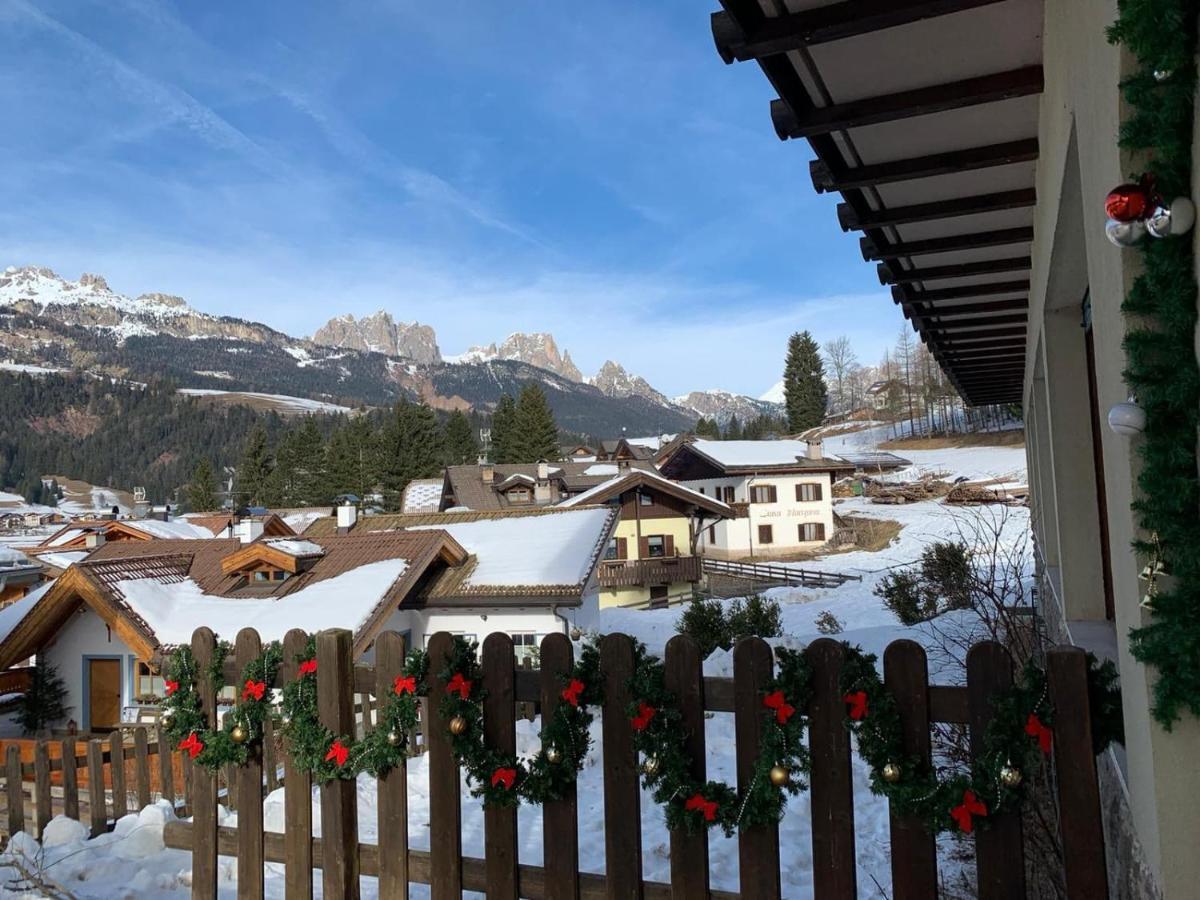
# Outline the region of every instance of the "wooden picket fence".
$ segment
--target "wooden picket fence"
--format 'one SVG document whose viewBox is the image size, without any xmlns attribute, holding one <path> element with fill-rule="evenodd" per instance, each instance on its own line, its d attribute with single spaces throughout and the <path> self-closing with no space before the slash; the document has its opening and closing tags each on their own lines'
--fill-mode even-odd
<svg viewBox="0 0 1200 900">
<path fill-rule="evenodd" d="M 284 757 L 285 833 L 264 833 L 262 804 L 241 803 L 237 829 L 217 826 L 218 785 L 212 773 L 195 766 L 190 795 L 194 820 L 168 823 L 167 846 L 192 850 L 192 896 L 209 899 L 217 894 L 217 855 L 236 856 L 238 897 L 262 898 L 265 862 L 284 863 L 285 897 L 312 898 L 314 869 L 320 869 L 324 898 L 358 898 L 360 876 L 376 877 L 380 898 L 407 898 L 410 884 L 429 884 L 433 900 L 460 899 L 462 890 L 484 891 L 489 898 L 779 898 L 782 853 L 778 827 L 747 828 L 738 835 L 740 892 L 711 890 L 707 837 L 673 833 L 670 838 L 670 883 L 643 881 L 639 770 L 627 708 L 634 653 L 631 638 L 614 633 L 602 639 L 600 653 L 605 700 L 601 711 L 606 874 L 579 872 L 577 797 L 572 793 L 543 807 L 543 866 L 520 864 L 516 810 L 486 809 L 484 858 L 464 858 L 461 843 L 460 774 L 435 702 L 424 709 L 430 804 L 428 852 L 408 846 L 407 769 L 402 765 L 378 781 L 378 844 L 359 843 L 355 782 L 336 781 L 320 787 L 321 838 L 312 837 L 311 778 Z M 849 900 L 858 896 L 850 742 L 838 683 L 844 649 L 836 640 L 820 639 L 806 649 L 814 674 L 810 715 L 812 860 L 815 895 L 822 900 Z M 1071 900 L 1107 898 L 1103 839 L 1088 706 L 1085 654 L 1075 647 L 1048 652 L 1049 694 L 1056 711 L 1054 751 L 1065 882 Z M 752 776 L 760 740 L 762 691 L 773 674 L 771 647 L 759 638 L 742 639 L 734 649 L 734 678 L 703 677 L 701 656 L 690 637 L 677 636 L 666 647 L 666 676 L 683 712 L 694 775 L 705 778 L 705 713 L 732 713 L 739 791 Z M 908 753 L 929 760 L 932 727 L 945 722 L 968 728 L 974 752 L 992 713 L 991 697 L 1013 681 L 1011 658 L 999 644 L 985 642 L 970 649 L 965 686 L 929 685 L 924 650 L 912 641 L 896 641 L 884 653 L 885 682 L 899 703 Z M 508 635 L 488 635 L 482 649 L 485 736 L 500 751 L 515 752 L 517 704 L 538 704 L 543 716 L 552 712 L 573 661 L 573 648 L 564 635 L 550 635 L 541 643 L 539 671 L 519 668 Z M 400 634 L 383 633 L 376 644 L 374 666 L 353 664 L 349 631 L 333 630 L 317 635 L 319 716 L 334 733 L 350 733 L 354 726 L 354 694 L 383 696 L 403 666 L 405 650 Z M 988 900 L 1026 896 L 1021 816 L 1012 814 L 994 818 L 974 836 L 979 897 Z M 934 839 L 920 822 L 891 816 L 893 900 L 927 900 L 939 894 Z M 452 637 L 439 632 L 429 641 L 431 694 L 440 697 L 445 687 L 437 678 L 452 650 Z M 231 681 L 261 650 L 256 632 L 240 632 L 226 672 Z M 241 798 L 263 790 L 264 760 L 255 755 L 234 775 Z M 305 646 L 305 633 L 288 633 L 279 685 L 297 676 L 295 659 Z M 191 643 L 201 671 L 212 657 L 216 639 L 202 628 Z M 205 710 L 212 710 L 213 688 L 200 686 Z"/>
</svg>

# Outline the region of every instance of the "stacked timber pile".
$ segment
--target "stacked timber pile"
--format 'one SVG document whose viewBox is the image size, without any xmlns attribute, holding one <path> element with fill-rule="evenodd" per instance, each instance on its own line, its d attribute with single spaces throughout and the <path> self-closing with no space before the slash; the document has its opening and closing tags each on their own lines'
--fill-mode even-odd
<svg viewBox="0 0 1200 900">
<path fill-rule="evenodd" d="M 929 476 L 918 481 L 893 484 L 871 482 L 866 487 L 866 494 L 873 503 L 886 504 L 902 504 L 939 498 L 948 494 L 952 487 L 944 481 Z"/>
<path fill-rule="evenodd" d="M 1003 481 L 998 478 L 985 481 L 975 482 L 964 482 L 954 486 L 946 498 L 946 502 L 958 505 L 1000 504 L 1019 505 L 1027 500 L 1029 491 L 1027 485 Z"/>
</svg>

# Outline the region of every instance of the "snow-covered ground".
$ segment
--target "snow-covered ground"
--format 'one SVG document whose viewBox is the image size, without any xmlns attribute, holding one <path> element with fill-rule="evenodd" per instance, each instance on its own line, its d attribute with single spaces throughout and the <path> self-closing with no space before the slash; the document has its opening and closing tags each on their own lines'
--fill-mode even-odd
<svg viewBox="0 0 1200 900">
<path fill-rule="evenodd" d="M 265 393 L 209 389 L 179 388 L 178 393 L 194 397 L 225 397 L 232 401 L 243 399 L 286 413 L 350 413 L 352 408 L 327 402 L 292 396 Z"/>
<path fill-rule="evenodd" d="M 776 588 L 768 593 L 782 604 L 784 637 L 772 643 L 800 647 L 819 636 L 814 619 L 826 609 L 845 627 L 840 637 L 879 655 L 892 640 L 907 637 L 928 645 L 933 639 L 926 627 L 904 628 L 883 607 L 872 591 L 887 571 L 914 561 L 929 542 L 998 533 L 1003 547 L 1021 548 L 1028 534 L 1029 514 L 1024 508 L 947 506 L 935 501 L 884 507 L 857 498 L 839 502 L 838 512 L 899 521 L 903 527 L 896 541 L 879 552 L 855 551 L 797 565 L 859 575 L 863 578 L 833 589 Z M 88 842 L 81 828 L 57 822 L 44 846 L 23 835 L 15 839 L 9 852 L 30 857 L 26 869 L 40 866 L 47 876 L 81 897 L 185 897 L 190 888 L 190 857 L 186 852 L 162 849 L 162 823 L 171 813 L 159 805 L 122 820 L 115 832 Z M 890 855 L 886 804 L 869 792 L 867 766 L 856 754 L 853 758 L 857 871 L 860 897 L 890 897 Z M 591 873 L 604 871 L 604 828 L 599 720 L 593 726 L 593 750 L 579 779 L 580 868 Z M 790 800 L 781 827 L 783 895 L 788 898 L 812 898 L 811 827 L 808 793 Z M 924 452 L 923 465 L 956 475 L 981 473 L 1024 480 L 1024 451 L 1007 448 L 972 448 Z M 674 631 L 680 608 L 653 611 L 605 610 L 598 621 L 602 632 L 624 631 L 645 642 L 651 651 L 659 654 Z M 641 809 L 644 878 L 669 881 L 669 841 L 661 810 L 643 793 Z M 732 715 L 718 712 L 706 721 L 709 777 L 735 782 Z M 409 766 L 409 839 L 413 848 L 429 848 L 427 760 L 416 757 Z M 738 841 L 714 832 L 709 839 L 713 888 L 738 890 Z M 521 808 L 519 861 L 537 866 L 542 861 L 542 823 L 538 808 Z M 464 788 L 462 806 L 464 854 L 481 857 L 483 850 L 483 814 L 479 803 Z M 374 783 L 364 775 L 358 782 L 360 836 L 366 843 L 376 840 L 377 818 Z M 945 875 L 962 872 L 961 854 L 954 853 L 955 838 L 942 837 L 938 861 Z M 282 792 L 277 790 L 264 801 L 268 829 L 283 830 Z M 518 722 L 518 751 L 530 754 L 538 749 L 538 723 Z M 21 896 L 16 872 L 0 857 L 0 895 Z M 233 897 L 236 889 L 235 860 L 221 858 L 220 895 Z M 731 654 L 718 649 L 704 664 L 708 675 L 731 675 Z M 282 866 L 267 865 L 267 896 L 283 896 Z M 943 683 L 956 679 L 956 671 L 935 669 L 932 678 Z M 376 897 L 375 879 L 363 878 L 363 897 Z M 414 885 L 413 897 L 429 896 L 425 888 Z M 314 793 L 314 823 L 320 822 Z"/>
</svg>

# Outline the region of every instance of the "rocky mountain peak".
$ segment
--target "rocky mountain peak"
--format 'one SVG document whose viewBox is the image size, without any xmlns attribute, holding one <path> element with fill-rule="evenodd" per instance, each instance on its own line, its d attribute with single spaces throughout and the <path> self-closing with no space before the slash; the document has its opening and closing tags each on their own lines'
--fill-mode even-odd
<svg viewBox="0 0 1200 900">
<path fill-rule="evenodd" d="M 136 303 L 158 305 L 177 308 L 187 308 L 187 303 L 183 298 L 176 295 L 154 292 L 140 294 L 135 300 Z"/>
<path fill-rule="evenodd" d="M 112 292 L 103 276 L 89 273 L 84 273 L 80 276 L 79 285 L 83 287 L 88 287 L 97 293 L 102 292 Z"/>
<path fill-rule="evenodd" d="M 654 388 L 642 377 L 628 373 L 624 367 L 615 361 L 607 360 L 589 382 L 608 396 L 617 397 L 639 396 L 657 403 L 665 404 L 669 402 L 665 396 Z"/>
<path fill-rule="evenodd" d="M 318 344 L 362 351 L 383 353 L 390 356 L 404 357 L 420 364 L 440 363 L 441 357 L 433 327 L 417 323 L 397 323 L 387 311 L 381 309 L 358 320 L 351 314 L 341 315 L 331 319 L 314 333 L 312 340 Z"/>
<path fill-rule="evenodd" d="M 509 335 L 492 354 L 493 358 L 516 360 L 554 372 L 575 382 L 583 382 L 583 374 L 571 359 L 569 353 L 561 354 L 552 335 L 544 332 L 536 333 L 524 333 L 518 332 Z M 482 348 L 472 348 L 483 352 Z"/>
</svg>

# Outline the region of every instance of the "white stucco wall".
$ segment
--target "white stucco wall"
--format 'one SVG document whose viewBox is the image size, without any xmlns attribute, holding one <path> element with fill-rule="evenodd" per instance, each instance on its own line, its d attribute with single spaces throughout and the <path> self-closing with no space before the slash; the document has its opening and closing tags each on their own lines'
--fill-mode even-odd
<svg viewBox="0 0 1200 900">
<path fill-rule="evenodd" d="M 824 524 L 826 540 L 832 536 L 834 527 L 830 473 L 806 474 L 754 476 L 692 480 L 682 483 L 695 490 L 703 489 L 705 494 L 724 499 L 721 489 L 727 486 L 734 486 L 734 502 L 745 502 L 750 498 L 751 486 L 775 486 L 777 499 L 775 503 L 750 503 L 748 517 L 722 521 L 713 526 L 713 536 L 710 541 L 708 527 L 700 533 L 697 551 L 714 550 L 721 554 L 770 556 L 775 553 L 785 553 L 811 549 L 821 546 L 825 541 L 802 542 L 799 537 L 799 524 L 812 522 Z M 806 502 L 796 500 L 796 485 L 807 483 L 821 485 L 821 500 Z M 758 529 L 760 525 L 772 525 L 773 540 L 770 545 L 758 545 Z"/>
<path fill-rule="evenodd" d="M 88 728 L 88 714 L 84 672 L 85 668 L 84 660 L 88 657 L 119 657 L 121 662 L 121 707 L 129 705 L 132 695 L 132 675 L 136 659 L 131 649 L 110 630 L 102 618 L 89 607 L 83 606 L 58 633 L 52 643 L 43 648 L 41 658 L 55 666 L 68 688 L 67 704 L 70 708 L 69 718 L 74 719 L 81 729 Z"/>
</svg>

